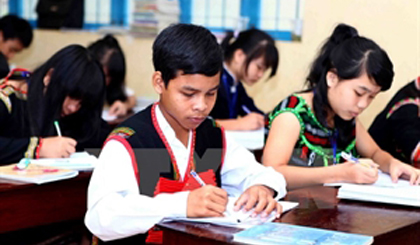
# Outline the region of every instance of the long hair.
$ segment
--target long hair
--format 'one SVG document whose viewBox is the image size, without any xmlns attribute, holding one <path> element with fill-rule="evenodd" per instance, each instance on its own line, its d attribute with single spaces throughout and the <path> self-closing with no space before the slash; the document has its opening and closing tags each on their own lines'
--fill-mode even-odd
<svg viewBox="0 0 420 245">
<path fill-rule="evenodd" d="M 317 57 L 312 64 L 311 69 L 306 82 L 308 86 L 308 90 L 314 91 L 313 106 L 316 117 L 323 126 L 328 127 L 326 120 L 328 112 L 332 110 L 327 97 L 328 88 L 326 78 L 327 72 L 332 71 L 336 73 L 340 81 L 357 78 L 366 73 L 370 79 L 374 80 L 377 85 L 381 87 L 381 91 L 385 91 L 390 88 L 394 77 L 393 65 L 386 52 L 382 49 L 373 41 L 364 37 L 359 36 L 357 30 L 353 27 L 343 24 L 339 24 L 334 30 L 332 34 L 323 45 Z M 350 138 L 351 129 L 349 130 L 353 125 L 353 121 L 345 121 L 336 115 L 334 119 L 335 126 L 338 130 L 339 136 L 339 141 L 347 143 Z"/>
<path fill-rule="evenodd" d="M 109 77 L 110 81 L 106 88 L 106 102 L 111 106 L 116 100 L 120 100 L 124 102 L 127 100 L 127 96 L 125 93 L 125 82 L 126 68 L 125 57 L 123 52 L 117 40 L 111 35 L 106 35 L 104 38 L 100 39 L 93 43 L 88 46 L 88 49 L 92 54 L 100 63 L 105 70 L 106 68 L 108 73 L 107 76 Z"/>
<path fill-rule="evenodd" d="M 56 135 L 53 124 L 54 120 L 60 120 L 66 122 L 69 134 L 62 134 L 75 138 L 79 143 L 90 140 L 94 137 L 98 137 L 101 123 L 101 113 L 103 105 L 105 90 L 104 75 L 99 63 L 91 56 L 87 49 L 79 45 L 69 45 L 56 53 L 42 65 L 35 70 L 29 82 L 28 95 L 28 104 L 30 125 L 31 134 L 43 137 Z M 81 100 L 81 107 L 77 112 L 64 118 L 60 118 L 63 104 L 66 97 Z M 50 73 L 51 75 L 50 81 L 47 87 L 44 83 L 44 77 Z"/>
<path fill-rule="evenodd" d="M 251 29 L 244 31 L 240 32 L 237 38 L 235 38 L 233 42 L 234 34 L 233 32 L 228 32 L 226 36 L 222 41 L 221 46 L 224 52 L 224 60 L 228 62 L 232 60 L 234 52 L 239 49 L 240 49 L 246 54 L 245 69 L 247 73 L 250 62 L 261 57 L 264 57 L 264 62 L 266 67 L 271 69 L 270 78 L 276 74 L 278 66 L 279 60 L 279 53 L 275 45 L 274 39 L 268 34 L 260 30 L 256 29 Z"/>
</svg>

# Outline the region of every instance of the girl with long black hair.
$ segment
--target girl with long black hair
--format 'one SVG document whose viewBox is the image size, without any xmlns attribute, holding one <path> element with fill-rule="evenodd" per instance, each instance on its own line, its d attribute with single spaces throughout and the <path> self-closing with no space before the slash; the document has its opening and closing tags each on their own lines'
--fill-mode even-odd
<svg viewBox="0 0 420 245">
<path fill-rule="evenodd" d="M 358 115 L 366 109 L 377 94 L 390 88 L 394 75 L 393 66 L 386 52 L 371 40 L 360 36 L 355 28 L 344 24 L 339 24 L 332 34 L 322 47 L 318 56 L 313 63 L 309 74 L 307 78 L 308 90 L 294 94 L 283 100 L 270 115 L 270 130 L 264 151 L 263 158 L 264 165 L 271 166 L 284 175 L 290 189 L 332 182 L 373 183 L 377 178 L 379 169 L 390 174 L 395 182 L 400 175 L 409 178 L 411 183 L 420 183 L 419 171 L 408 165 L 401 162 L 379 148 L 372 139 L 358 119 Z M 361 164 L 355 164 L 342 158 L 342 152 L 354 156 L 361 156 L 367 159 L 360 159 Z"/>
<path fill-rule="evenodd" d="M 6 80 L 1 83 L 0 92 L 0 163 L 5 164 L 19 161 L 23 157 L 31 158 L 54 157 L 67 157 L 77 149 L 90 148 L 100 148 L 109 132 L 107 125 L 101 118 L 101 114 L 105 91 L 104 75 L 99 64 L 90 54 L 87 49 L 79 45 L 70 45 L 60 50 L 41 66 L 33 72 L 29 79 L 28 83 L 15 80 Z M 56 120 L 61 128 L 62 136 L 57 136 L 57 132 L 54 126 Z M 28 78 L 29 72 L 21 71 Z"/>
</svg>

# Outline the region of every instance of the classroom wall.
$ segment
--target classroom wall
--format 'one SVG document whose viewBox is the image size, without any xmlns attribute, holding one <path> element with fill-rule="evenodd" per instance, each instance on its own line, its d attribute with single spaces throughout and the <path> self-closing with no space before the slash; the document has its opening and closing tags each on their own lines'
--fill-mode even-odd
<svg viewBox="0 0 420 245">
<path fill-rule="evenodd" d="M 382 109 L 397 90 L 411 80 L 420 74 L 420 1 L 416 0 L 339 0 L 305 0 L 303 31 L 303 38 L 301 42 L 277 42 L 281 58 L 278 74 L 274 78 L 247 88 L 250 95 L 255 98 L 255 103 L 265 111 L 269 111 L 282 99 L 294 91 L 301 90 L 311 62 L 322 42 L 329 36 L 336 25 L 342 22 L 355 26 L 361 35 L 371 38 L 387 51 L 394 64 L 395 78 L 392 88 L 388 91 L 379 95 L 371 105 L 359 118 L 367 128 L 374 118 Z M 137 95 L 153 98 L 157 98 L 151 85 L 151 77 L 153 70 L 151 53 L 152 38 L 135 38 L 128 36 L 121 35 L 117 37 L 126 55 L 127 63 L 127 82 L 129 87 L 134 89 Z M 56 31 L 36 30 L 33 43 L 30 48 L 17 56 L 11 62 L 19 66 L 33 69 L 62 47 L 72 43 L 86 45 L 100 37 L 100 34 L 89 32 Z"/>
</svg>

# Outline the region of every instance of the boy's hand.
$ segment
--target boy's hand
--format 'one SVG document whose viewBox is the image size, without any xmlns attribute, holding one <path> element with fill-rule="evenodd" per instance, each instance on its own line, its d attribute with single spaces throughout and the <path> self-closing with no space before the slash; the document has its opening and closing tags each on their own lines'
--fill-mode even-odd
<svg viewBox="0 0 420 245">
<path fill-rule="evenodd" d="M 210 185 L 206 185 L 202 187 L 194 190 L 189 193 L 187 203 L 187 217 L 193 218 L 194 217 L 223 217 L 223 212 L 225 211 L 228 200 L 228 196 L 226 191 L 220 188 Z"/>
<path fill-rule="evenodd" d="M 282 211 L 281 205 L 273 198 L 274 192 L 273 190 L 265 186 L 261 185 L 256 185 L 247 189 L 238 199 L 235 203 L 234 211 L 239 211 L 243 207 L 244 211 L 248 211 L 254 208 L 254 210 L 250 217 L 255 217 L 261 213 L 261 217 L 264 218 L 268 216 L 276 208 L 276 218 L 279 218 Z"/>
</svg>

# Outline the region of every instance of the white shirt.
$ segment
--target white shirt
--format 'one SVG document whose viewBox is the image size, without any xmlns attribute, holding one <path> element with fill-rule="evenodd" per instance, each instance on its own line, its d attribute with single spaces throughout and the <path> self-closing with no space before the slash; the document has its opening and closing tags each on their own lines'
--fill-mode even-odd
<svg viewBox="0 0 420 245">
<path fill-rule="evenodd" d="M 88 209 L 84 222 L 91 232 L 104 241 L 119 239 L 146 232 L 165 217 L 186 217 L 187 207 L 187 199 L 190 191 L 186 191 L 170 194 L 163 193 L 153 197 L 139 194 L 139 189 L 129 153 L 121 143 L 115 140 L 111 140 L 104 147 L 99 158 L 99 163 L 92 175 L 88 190 Z M 249 187 L 258 184 L 266 185 L 277 192 L 277 198 L 283 197 L 286 193 L 286 185 L 284 177 L 273 169 L 265 167 L 257 162 L 253 154 L 238 144 L 231 138 L 226 137 L 226 153 L 224 163 L 221 172 L 222 188 L 226 190 L 230 196 L 238 196 Z M 190 132 L 188 147 L 184 146 L 176 137 L 175 133 L 164 117 L 157 105 L 155 111 L 158 123 L 170 146 L 175 156 L 182 179 L 184 178 L 189 156 L 192 132 Z"/>
</svg>

